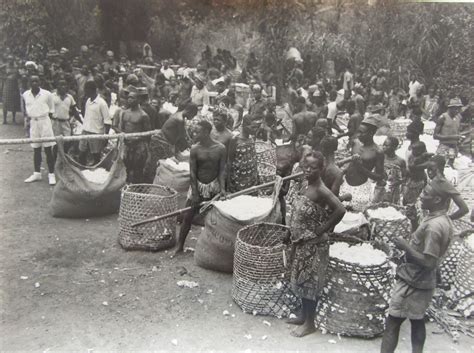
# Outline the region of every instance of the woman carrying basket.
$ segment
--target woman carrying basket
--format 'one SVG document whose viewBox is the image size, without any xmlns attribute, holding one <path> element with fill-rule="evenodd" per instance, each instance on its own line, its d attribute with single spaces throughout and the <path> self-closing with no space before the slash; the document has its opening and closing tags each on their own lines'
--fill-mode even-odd
<svg viewBox="0 0 474 353">
<path fill-rule="evenodd" d="M 302 164 L 305 180 L 299 194 L 293 202 L 293 212 L 290 221 L 292 252 L 291 282 L 294 293 L 302 299 L 302 310 L 295 319 L 291 319 L 288 323 L 302 325 L 292 332 L 292 336 L 301 337 L 316 331 L 314 322 L 316 306 L 325 283 L 326 271 L 329 259 L 329 245 L 327 232 L 334 228 L 344 216 L 345 208 L 339 200 L 324 184 L 321 178 L 324 168 L 324 156 L 319 152 L 311 152 L 304 155 Z"/>
</svg>

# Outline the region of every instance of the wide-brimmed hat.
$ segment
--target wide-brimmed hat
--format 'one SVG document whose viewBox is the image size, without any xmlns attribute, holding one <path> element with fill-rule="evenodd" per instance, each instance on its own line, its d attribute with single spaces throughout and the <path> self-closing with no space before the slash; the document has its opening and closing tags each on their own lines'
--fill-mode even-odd
<svg viewBox="0 0 474 353">
<path fill-rule="evenodd" d="M 363 119 L 362 123 L 365 124 L 373 126 L 377 128 L 381 125 L 380 124 L 381 118 L 379 114 L 371 114 Z"/>
<path fill-rule="evenodd" d="M 370 105 L 367 109 L 368 112 L 371 113 L 375 113 L 380 111 L 386 108 L 385 107 L 385 106 L 379 103 L 379 104 L 374 105 Z"/>
<path fill-rule="evenodd" d="M 194 76 L 195 80 L 202 82 L 200 83 L 204 83 L 206 82 L 206 78 L 202 75 L 200 74 L 198 74 Z"/>
<path fill-rule="evenodd" d="M 149 94 L 148 89 L 145 87 L 138 87 L 136 90 L 137 94 L 140 96 L 144 96 Z"/>
<path fill-rule="evenodd" d="M 125 92 L 130 93 L 134 92 L 132 93 L 138 93 L 138 91 L 137 87 L 136 87 L 132 85 L 129 85 L 122 90 Z"/>
<path fill-rule="evenodd" d="M 448 108 L 453 107 L 463 107 L 463 105 L 460 99 L 458 98 L 454 98 L 449 101 Z"/>
</svg>

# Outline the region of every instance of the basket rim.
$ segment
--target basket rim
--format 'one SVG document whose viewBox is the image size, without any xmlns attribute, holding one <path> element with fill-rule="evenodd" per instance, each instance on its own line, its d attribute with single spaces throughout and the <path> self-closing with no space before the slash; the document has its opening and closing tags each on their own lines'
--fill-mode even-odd
<svg viewBox="0 0 474 353">
<path fill-rule="evenodd" d="M 122 190 L 122 193 L 134 194 L 139 195 L 147 195 L 139 192 L 130 191 L 129 189 L 132 187 L 137 186 L 145 186 L 152 187 L 160 189 L 163 189 L 168 191 L 171 192 L 171 195 L 163 196 L 165 195 L 158 195 L 148 194 L 148 196 L 158 196 L 162 198 L 171 198 L 177 195 L 178 193 L 176 190 L 170 187 L 156 184 L 151 184 L 142 183 L 138 184 L 129 184 L 124 186 Z"/>
<path fill-rule="evenodd" d="M 270 247 L 266 247 L 257 245 L 253 245 L 248 243 L 241 239 L 240 235 L 241 231 L 258 226 L 263 225 L 277 226 L 283 228 L 285 228 L 288 232 L 290 229 L 290 227 L 283 225 L 275 223 L 265 222 L 258 222 L 260 223 L 256 223 L 248 225 L 242 228 L 237 232 L 236 243 L 239 242 L 246 246 L 246 247 L 254 249 L 259 249 L 268 248 Z M 280 244 L 272 247 L 272 248 L 281 247 L 287 247 L 282 243 Z"/>
<path fill-rule="evenodd" d="M 406 211 L 405 207 L 403 206 L 388 202 L 379 202 L 381 203 L 376 203 L 368 206 L 364 209 L 362 213 L 367 217 L 370 219 L 376 219 L 386 221 L 402 221 L 406 219 L 407 217 L 405 213 Z M 403 219 L 389 220 L 376 217 L 370 216 L 367 211 L 379 208 L 386 208 L 388 207 L 392 207 L 394 208 L 405 216 L 405 219 Z"/>
<path fill-rule="evenodd" d="M 385 261 L 380 264 L 374 265 L 363 265 L 357 264 L 340 259 L 335 257 L 329 256 L 329 260 L 333 260 L 336 262 L 349 265 L 350 266 L 359 268 L 364 269 L 380 268 L 380 267 L 385 265 L 389 263 L 390 261 L 389 254 L 387 254 L 384 250 L 380 249 L 376 249 L 374 246 L 375 241 L 363 241 L 359 244 L 367 243 L 373 246 L 375 248 L 374 249 L 382 251 L 386 256 L 386 257 Z M 340 240 L 336 242 L 345 242 Z M 332 245 L 331 243 L 330 246 Z"/>
</svg>

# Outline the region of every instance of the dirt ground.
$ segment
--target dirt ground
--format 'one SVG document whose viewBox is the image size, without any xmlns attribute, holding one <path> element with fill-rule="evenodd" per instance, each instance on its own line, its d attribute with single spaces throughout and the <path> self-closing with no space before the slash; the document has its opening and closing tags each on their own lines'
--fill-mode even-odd
<svg viewBox="0 0 474 353">
<path fill-rule="evenodd" d="M 232 276 L 205 270 L 195 266 L 191 252 L 178 259 L 170 259 L 169 252 L 128 252 L 123 250 L 117 242 L 118 230 L 117 215 L 94 219 L 73 220 L 52 218 L 47 212 L 52 190 L 47 183 L 47 173 L 43 171 L 43 181 L 31 184 L 22 181 L 32 173 L 32 151 L 28 145 L 0 146 L 0 351 L 40 351 L 44 352 L 91 351 L 204 351 L 208 352 L 231 351 L 253 352 L 268 351 L 378 352 L 381 342 L 380 338 L 369 340 L 324 335 L 320 332 L 300 339 L 289 336 L 290 327 L 281 319 L 244 314 L 231 299 Z M 425 352 L 473 352 L 474 341 L 463 337 L 456 344 L 434 324 L 430 323 L 427 328 L 428 334 Z M 0 138 L 23 137 L 22 125 L 10 125 L 0 125 Z M 410 352 L 409 325 L 405 324 L 400 339 L 398 352 Z M 199 282 L 199 287 L 191 289 L 178 287 L 176 282 L 183 279 Z M 187 246 L 194 247 L 200 230 L 197 226 L 189 236 Z M 224 309 L 236 316 L 223 316 Z M 181 277 L 182 267 L 189 272 Z M 264 319 L 272 325 L 263 324 Z"/>
</svg>

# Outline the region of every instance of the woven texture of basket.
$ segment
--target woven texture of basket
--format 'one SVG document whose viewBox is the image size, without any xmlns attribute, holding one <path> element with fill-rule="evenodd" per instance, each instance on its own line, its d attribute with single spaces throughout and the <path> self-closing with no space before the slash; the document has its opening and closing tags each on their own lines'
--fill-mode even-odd
<svg viewBox="0 0 474 353">
<path fill-rule="evenodd" d="M 390 135 L 396 137 L 401 141 L 405 140 L 406 136 L 407 127 L 411 122 L 411 120 L 407 119 L 399 120 L 395 119 L 397 120 L 389 120 L 390 130 Z"/>
<path fill-rule="evenodd" d="M 285 262 L 287 252 L 287 246 L 283 244 L 283 239 L 288 236 L 289 229 L 285 226 L 268 223 L 258 223 L 242 228 L 238 233 L 235 247 L 232 294 L 232 298 L 241 308 L 244 312 L 256 315 L 271 315 L 279 317 L 287 316 L 300 305 L 298 300 L 291 291 L 287 275 L 288 273 Z"/>
<path fill-rule="evenodd" d="M 275 180 L 277 174 L 277 170 L 276 166 L 269 163 L 262 162 L 258 162 L 260 163 L 257 163 L 257 169 L 259 181 L 259 185 L 260 184 L 271 182 Z M 259 191 L 260 196 L 261 195 L 271 195 L 273 192 L 273 187 L 269 187 Z"/>
<path fill-rule="evenodd" d="M 277 160 L 276 157 L 276 147 L 266 142 L 260 141 L 256 141 L 255 143 L 256 157 L 258 163 L 266 163 L 277 166 L 276 165 Z"/>
<path fill-rule="evenodd" d="M 175 243 L 175 231 L 176 219 L 173 217 L 154 222 L 149 223 L 136 227 L 132 227 L 133 223 L 140 221 L 144 219 L 172 212 L 177 210 L 178 193 L 174 190 L 164 186 L 149 184 L 133 184 L 124 187 L 122 190 L 122 196 L 119 217 L 119 242 L 123 248 L 130 250 L 147 250 L 156 251 L 172 247 Z"/>
<path fill-rule="evenodd" d="M 398 205 L 387 203 L 378 203 L 368 207 L 364 210 L 364 214 L 369 222 L 372 240 L 381 240 L 385 242 L 393 249 L 394 247 L 392 242 L 392 238 L 397 237 L 401 237 L 408 239 L 411 233 L 411 224 L 409 220 L 406 216 L 405 208 Z M 368 210 L 382 208 L 385 207 L 392 207 L 404 215 L 406 218 L 393 220 L 381 219 L 369 216 Z"/>
<path fill-rule="evenodd" d="M 458 236 L 452 240 L 444 258 L 439 267 L 439 280 L 438 287 L 444 287 L 453 285 L 460 253 L 462 240 Z"/>
<path fill-rule="evenodd" d="M 454 281 L 454 296 L 457 301 L 456 309 L 461 312 L 467 317 L 474 315 L 474 298 L 472 294 L 474 293 L 474 249 L 470 246 L 466 240 L 463 240 L 459 254 L 459 258 Z"/>
<path fill-rule="evenodd" d="M 350 336 L 369 338 L 383 334 L 385 317 L 389 304 L 389 300 L 394 278 L 388 258 L 383 264 L 371 266 L 364 266 L 346 262 L 336 258 L 330 257 L 327 273 L 327 282 L 318 305 L 316 320 L 320 327 L 332 333 Z"/>
</svg>

